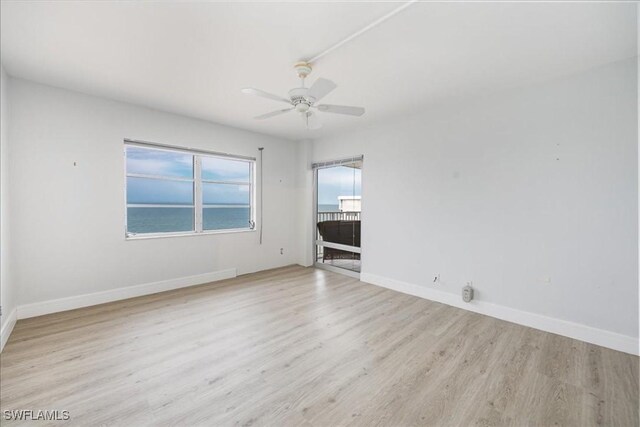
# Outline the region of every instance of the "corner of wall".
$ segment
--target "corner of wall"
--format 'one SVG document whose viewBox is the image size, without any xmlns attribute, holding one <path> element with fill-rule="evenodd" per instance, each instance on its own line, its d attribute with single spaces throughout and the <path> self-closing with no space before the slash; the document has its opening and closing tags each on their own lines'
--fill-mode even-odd
<svg viewBox="0 0 640 427">
<path fill-rule="evenodd" d="M 0 317 L 1 338 L 0 343 L 0 352 L 8 339 L 16 320 L 16 294 L 11 274 L 9 258 L 11 253 L 10 249 L 9 208 L 9 88 L 9 77 L 6 73 L 4 67 L 0 63 L 0 191 L 0 303 L 2 310 Z"/>
<path fill-rule="evenodd" d="M 2 326 L 0 329 L 0 353 L 3 351 L 4 347 L 10 336 L 17 321 L 17 308 L 13 308 L 11 312 L 7 314 L 3 314 L 3 321 Z"/>
</svg>

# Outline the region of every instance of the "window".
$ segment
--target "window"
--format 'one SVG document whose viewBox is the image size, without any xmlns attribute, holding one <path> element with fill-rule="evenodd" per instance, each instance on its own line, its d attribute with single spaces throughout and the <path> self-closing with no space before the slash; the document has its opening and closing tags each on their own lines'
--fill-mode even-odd
<svg viewBox="0 0 640 427">
<path fill-rule="evenodd" d="M 251 159 L 225 156 L 140 143 L 125 142 L 126 173 L 126 233 L 128 237 L 140 235 L 189 234 L 208 232 L 254 229 L 253 194 L 255 161 Z"/>
</svg>

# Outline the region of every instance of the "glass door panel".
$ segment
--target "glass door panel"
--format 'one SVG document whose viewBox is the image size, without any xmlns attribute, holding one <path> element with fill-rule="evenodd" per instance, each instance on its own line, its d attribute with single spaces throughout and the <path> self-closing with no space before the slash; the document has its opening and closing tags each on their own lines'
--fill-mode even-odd
<svg viewBox="0 0 640 427">
<path fill-rule="evenodd" d="M 331 266 L 359 273 L 361 268 L 361 178 L 362 160 L 316 169 L 316 243 L 315 260 L 317 265 Z"/>
</svg>

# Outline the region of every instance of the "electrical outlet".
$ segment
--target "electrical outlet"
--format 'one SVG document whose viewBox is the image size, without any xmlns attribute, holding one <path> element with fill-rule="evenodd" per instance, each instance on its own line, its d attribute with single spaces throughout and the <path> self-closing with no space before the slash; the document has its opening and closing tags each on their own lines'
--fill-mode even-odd
<svg viewBox="0 0 640 427">
<path fill-rule="evenodd" d="M 284 253 L 284 249 L 282 248 L 280 248 L 280 254 L 283 255 Z"/>
<path fill-rule="evenodd" d="M 468 303 L 472 300 L 474 295 L 474 291 L 472 287 L 472 282 L 467 282 L 467 286 L 465 286 L 462 290 L 462 297 L 463 301 Z"/>
</svg>

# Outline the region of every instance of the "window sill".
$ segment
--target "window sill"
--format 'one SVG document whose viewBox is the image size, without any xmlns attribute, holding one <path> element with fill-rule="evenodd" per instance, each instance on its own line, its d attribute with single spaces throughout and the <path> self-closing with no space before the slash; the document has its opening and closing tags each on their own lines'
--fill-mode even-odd
<svg viewBox="0 0 640 427">
<path fill-rule="evenodd" d="M 149 233 L 129 236 L 125 234 L 125 240 L 136 240 L 159 239 L 165 238 L 186 237 L 208 235 L 231 234 L 239 233 L 256 232 L 256 229 L 231 229 L 227 230 L 215 230 L 199 232 L 191 232 L 169 233 Z"/>
</svg>

